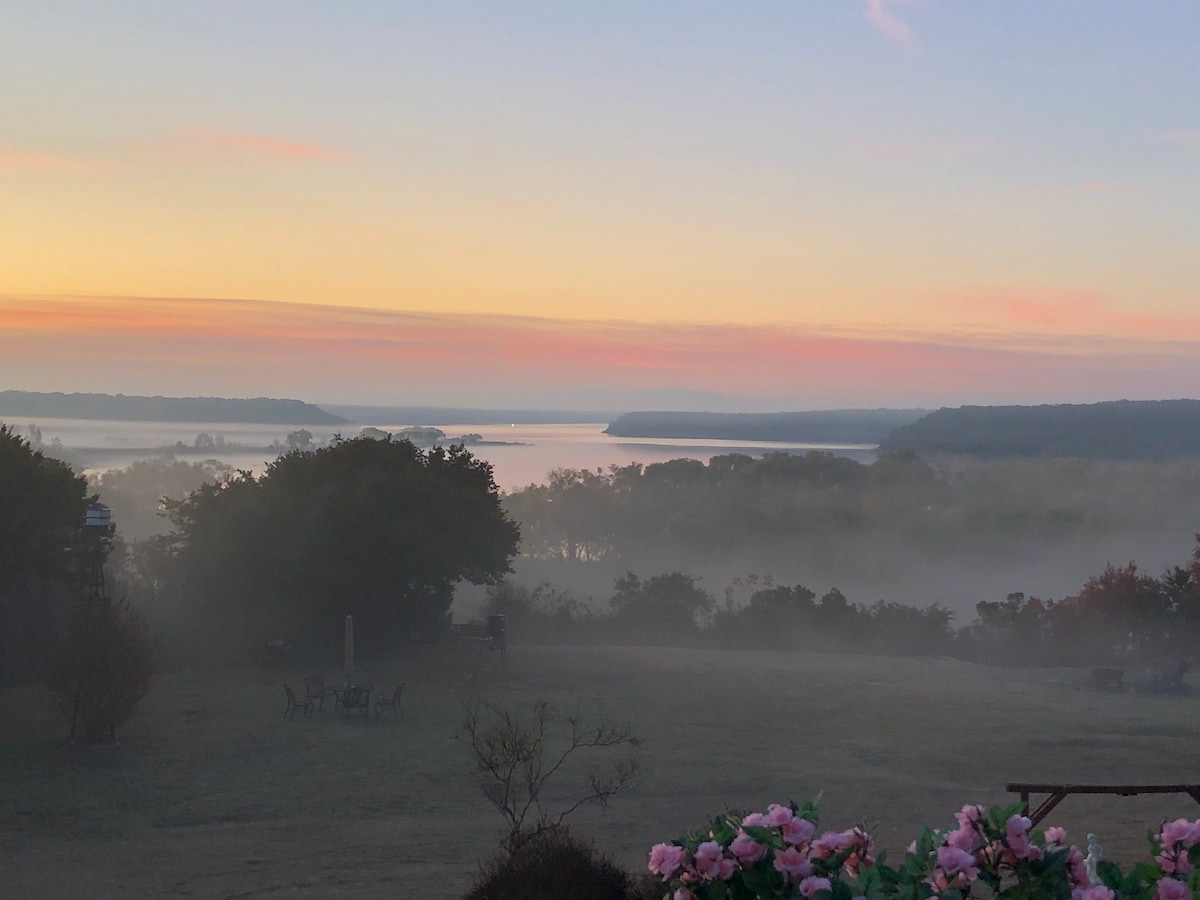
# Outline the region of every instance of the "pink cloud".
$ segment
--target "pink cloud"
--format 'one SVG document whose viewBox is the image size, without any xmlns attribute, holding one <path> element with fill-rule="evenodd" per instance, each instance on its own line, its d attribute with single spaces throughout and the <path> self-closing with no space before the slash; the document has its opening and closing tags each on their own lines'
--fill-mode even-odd
<svg viewBox="0 0 1200 900">
<path fill-rule="evenodd" d="M 599 390 L 633 399 L 650 391 L 693 391 L 730 397 L 771 398 L 778 408 L 820 408 L 835 404 L 950 405 L 969 402 L 1057 402 L 1127 396 L 1133 384 L 1144 394 L 1178 395 L 1178 385 L 1200 383 L 1200 316 L 1171 319 L 1116 310 L 1089 294 L 1049 296 L 1015 293 L 959 298 L 976 315 L 977 327 L 968 334 L 833 333 L 794 326 L 563 320 L 498 315 L 468 316 L 235 300 L 158 298 L 0 298 L 0 341 L 12 348 L 0 362 L 0 382 L 33 390 L 121 390 L 127 392 L 292 396 L 348 402 L 447 403 L 464 406 L 570 404 Z"/>
<path fill-rule="evenodd" d="M 867 0 L 866 15 L 869 21 L 882 33 L 894 41 L 910 47 L 913 43 L 913 38 L 909 26 L 898 18 L 890 11 L 890 7 L 909 5 L 907 0 Z"/>
<path fill-rule="evenodd" d="M 1026 347 L 1036 340 L 1061 342 L 1063 338 L 1120 341 L 1200 341 L 1200 314 L 1168 314 L 1125 309 L 1115 306 L 1104 297 L 1085 292 L 1019 289 L 1008 291 L 991 291 L 957 297 L 953 302 L 956 307 L 974 317 L 977 328 L 991 328 L 997 333 L 1007 333 Z"/>
<path fill-rule="evenodd" d="M 322 145 L 263 135 L 213 131 L 194 130 L 177 132 L 174 145 L 186 152 L 203 156 L 245 158 L 270 158 L 309 162 L 328 162 L 345 158 L 346 154 L 339 150 Z"/>
<path fill-rule="evenodd" d="M 104 167 L 91 160 L 75 159 L 9 147 L 0 147 L 0 172 L 31 173 L 84 173 L 98 171 Z"/>
<path fill-rule="evenodd" d="M 1167 131 L 1159 134 L 1160 139 L 1168 143 L 1191 149 L 1200 149 L 1200 128 L 1193 128 L 1191 129 L 1184 129 Z"/>
</svg>

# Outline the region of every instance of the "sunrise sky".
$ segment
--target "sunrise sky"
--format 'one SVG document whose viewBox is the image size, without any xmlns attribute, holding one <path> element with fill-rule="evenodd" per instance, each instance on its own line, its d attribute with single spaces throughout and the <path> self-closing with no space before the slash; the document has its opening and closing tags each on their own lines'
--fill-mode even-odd
<svg viewBox="0 0 1200 900">
<path fill-rule="evenodd" d="M 760 410 L 1200 397 L 1200 3 L 1105 0 L 777 0 L 770 2 L 340 2 L 193 0 L 100 3 L 7 0 L 0 29 L 0 389 L 290 397 L 317 402 L 531 408 Z"/>
</svg>

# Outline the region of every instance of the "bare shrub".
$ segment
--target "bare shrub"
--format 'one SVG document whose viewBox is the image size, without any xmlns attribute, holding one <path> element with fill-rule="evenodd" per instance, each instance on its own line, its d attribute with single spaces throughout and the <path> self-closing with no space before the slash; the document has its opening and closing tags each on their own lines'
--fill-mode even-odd
<svg viewBox="0 0 1200 900">
<path fill-rule="evenodd" d="M 586 722 L 582 717 L 557 710 L 545 699 L 536 699 L 529 718 L 523 718 L 500 704 L 477 702 L 468 708 L 466 717 L 455 739 L 468 746 L 480 777 L 483 793 L 505 820 L 508 831 L 500 846 L 511 855 L 525 844 L 563 826 L 564 819 L 585 804 L 607 805 L 610 799 L 627 786 L 638 771 L 638 759 L 631 753 L 610 762 L 603 770 L 586 773 L 583 785 L 571 792 L 557 795 L 552 809 L 549 784 L 567 765 L 580 757 L 626 748 L 633 752 L 641 742 L 628 725 L 619 726 L 605 720 Z"/>
</svg>

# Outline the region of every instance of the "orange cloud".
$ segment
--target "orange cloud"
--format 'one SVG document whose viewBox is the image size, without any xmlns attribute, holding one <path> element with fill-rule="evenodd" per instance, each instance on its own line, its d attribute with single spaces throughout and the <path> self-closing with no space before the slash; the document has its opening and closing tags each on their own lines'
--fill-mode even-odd
<svg viewBox="0 0 1200 900">
<path fill-rule="evenodd" d="M 346 154 L 339 150 L 321 145 L 264 135 L 198 130 L 176 132 L 174 145 L 185 152 L 202 156 L 244 158 L 270 158 L 309 162 L 328 162 L 345 158 Z"/>
<path fill-rule="evenodd" d="M 0 147 L 0 172 L 29 173 L 86 173 L 100 170 L 104 167 L 93 161 L 69 158 L 10 147 Z"/>
</svg>

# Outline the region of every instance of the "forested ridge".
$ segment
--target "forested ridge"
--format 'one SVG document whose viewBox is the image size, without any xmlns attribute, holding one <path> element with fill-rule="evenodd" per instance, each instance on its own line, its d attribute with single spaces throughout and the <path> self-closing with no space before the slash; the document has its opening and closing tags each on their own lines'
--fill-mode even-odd
<svg viewBox="0 0 1200 900">
<path fill-rule="evenodd" d="M 654 411 L 626 413 L 613 421 L 604 432 L 613 436 L 807 442 L 814 443 L 878 443 L 897 427 L 915 421 L 927 411 L 917 409 L 853 409 L 766 413 L 727 413 Z"/>
<path fill-rule="evenodd" d="M 269 398 L 237 399 L 210 397 L 185 397 L 116 395 L 93 393 L 39 393 L 9 390 L 0 392 L 0 415 L 8 417 L 31 417 L 133 421 L 282 424 L 291 425 L 347 425 L 349 420 L 329 413 L 319 407 L 297 400 Z"/>
<path fill-rule="evenodd" d="M 927 456 L 943 454 L 962 454 L 985 457 L 1074 457 L 1104 459 L 1174 459 L 1200 456 L 1200 400 L 1179 399 L 1159 401 L 1110 401 L 1092 404 L 1068 404 L 1029 406 L 969 406 L 942 409 L 895 429 L 880 442 L 881 449 L 892 451 L 909 450 Z"/>
</svg>

